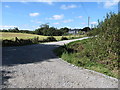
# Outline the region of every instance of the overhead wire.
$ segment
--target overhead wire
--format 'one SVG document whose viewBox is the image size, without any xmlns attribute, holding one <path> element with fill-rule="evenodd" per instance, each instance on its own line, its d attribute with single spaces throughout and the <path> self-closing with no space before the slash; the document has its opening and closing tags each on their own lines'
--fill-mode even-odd
<svg viewBox="0 0 120 90">
<path fill-rule="evenodd" d="M 83 10 L 87 16 L 88 18 L 89 16 L 89 15 L 85 7 L 83 2 L 80 2 L 81 6 L 82 6 Z"/>
<path fill-rule="evenodd" d="M 81 5 L 85 14 L 88 18 L 88 28 L 89 26 L 90 22 L 89 24 L 90 17 L 85 7 L 83 2 L 81 2 Z"/>
</svg>

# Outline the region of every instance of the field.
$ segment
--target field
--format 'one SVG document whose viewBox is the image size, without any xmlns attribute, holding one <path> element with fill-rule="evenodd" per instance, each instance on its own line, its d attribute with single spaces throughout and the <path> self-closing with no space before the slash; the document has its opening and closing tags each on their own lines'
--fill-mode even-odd
<svg viewBox="0 0 120 90">
<path fill-rule="evenodd" d="M 30 39 L 35 37 L 39 37 L 39 40 L 42 40 L 47 38 L 48 37 L 50 36 L 37 35 L 33 34 L 20 33 L 16 33 L 4 32 L 0 32 L 0 39 L 5 40 L 6 39 L 10 40 L 14 40 L 16 36 L 17 37 L 20 39 Z M 84 35 L 70 35 L 68 36 L 63 36 L 66 37 L 69 39 L 72 39 L 86 36 Z M 62 36 L 53 36 L 58 40 L 60 40 Z"/>
</svg>

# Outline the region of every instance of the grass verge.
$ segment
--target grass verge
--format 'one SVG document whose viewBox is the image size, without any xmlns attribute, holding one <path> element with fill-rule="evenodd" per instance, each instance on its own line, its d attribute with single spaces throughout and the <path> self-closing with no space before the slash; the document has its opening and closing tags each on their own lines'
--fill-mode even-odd
<svg viewBox="0 0 120 90">
<path fill-rule="evenodd" d="M 106 51 L 101 49 L 97 49 L 98 47 L 94 42 L 93 44 L 94 40 L 93 38 L 88 38 L 90 39 L 81 40 L 69 43 L 69 44 L 56 48 L 54 51 L 56 54 L 58 56 L 64 60 L 68 62 L 77 66 L 92 70 L 102 73 L 106 75 L 111 76 L 117 78 L 118 78 L 118 63 L 116 57 L 117 59 L 117 54 L 116 56 L 112 54 L 110 55 L 106 55 L 106 52 L 103 51 Z M 96 51 L 94 51 L 95 49 Z M 97 53 L 95 52 L 97 51 Z"/>
</svg>

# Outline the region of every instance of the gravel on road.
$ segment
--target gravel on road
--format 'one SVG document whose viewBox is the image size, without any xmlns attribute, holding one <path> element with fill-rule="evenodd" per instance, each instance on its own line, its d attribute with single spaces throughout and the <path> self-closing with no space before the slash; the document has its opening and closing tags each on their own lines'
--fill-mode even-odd
<svg viewBox="0 0 120 90">
<path fill-rule="evenodd" d="M 59 58 L 53 53 L 53 49 L 60 46 L 70 42 L 78 40 L 86 39 L 89 37 L 85 37 L 85 38 L 76 39 L 72 40 L 68 40 L 56 42 L 52 42 L 48 43 L 31 45 L 16 47 L 3 47 L 2 54 L 2 64 L 4 65 L 0 66 L 0 67 L 2 74 L 2 79 L 3 77 L 2 83 L 2 87 L 5 88 L 118 88 L 118 79 L 110 77 L 100 73 L 80 67 L 75 66 L 66 62 Z"/>
</svg>

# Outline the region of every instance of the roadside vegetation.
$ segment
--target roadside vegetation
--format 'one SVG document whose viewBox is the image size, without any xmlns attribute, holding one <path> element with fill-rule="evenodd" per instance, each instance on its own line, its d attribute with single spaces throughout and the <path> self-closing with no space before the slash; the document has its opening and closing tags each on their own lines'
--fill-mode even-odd
<svg viewBox="0 0 120 90">
<path fill-rule="evenodd" d="M 56 54 L 64 60 L 77 66 L 83 67 L 87 69 L 94 70 L 101 73 L 117 78 L 119 78 L 118 75 L 120 63 L 118 62 L 120 62 L 118 58 L 119 52 L 119 44 L 120 40 L 119 37 L 120 25 L 119 27 L 120 19 L 120 14 L 109 13 L 108 15 L 107 13 L 105 20 L 100 22 L 98 20 L 98 26 L 86 34 L 89 36 L 93 36 L 91 38 L 79 41 L 72 42 L 66 45 L 60 47 L 54 50 Z"/>
</svg>

